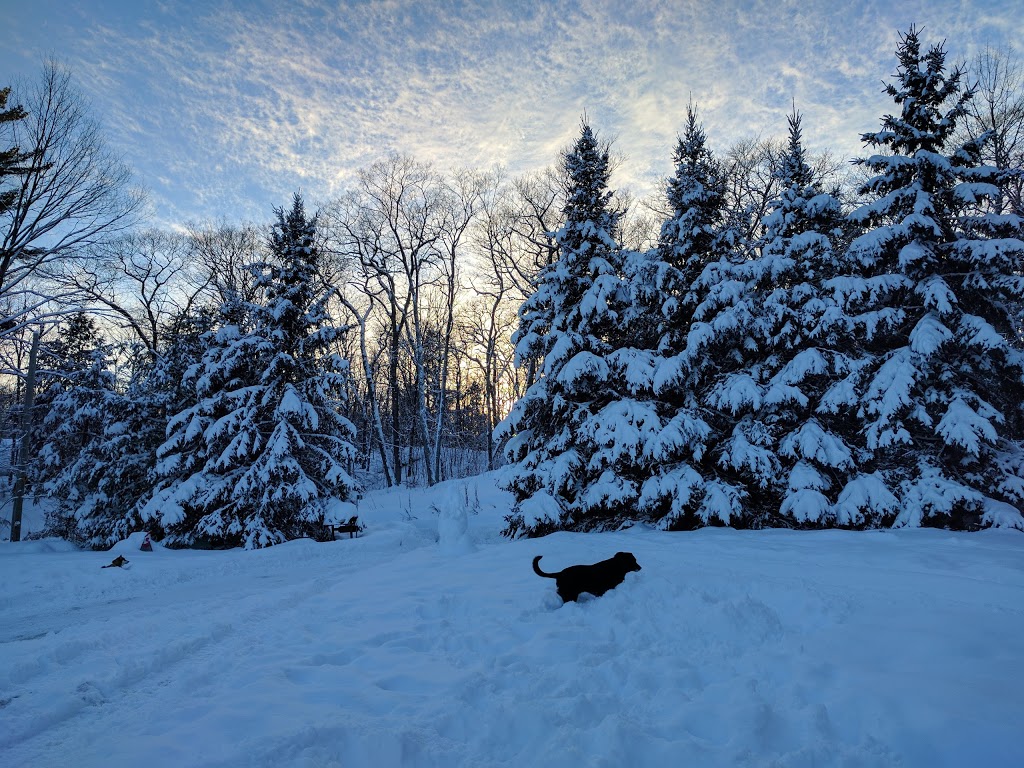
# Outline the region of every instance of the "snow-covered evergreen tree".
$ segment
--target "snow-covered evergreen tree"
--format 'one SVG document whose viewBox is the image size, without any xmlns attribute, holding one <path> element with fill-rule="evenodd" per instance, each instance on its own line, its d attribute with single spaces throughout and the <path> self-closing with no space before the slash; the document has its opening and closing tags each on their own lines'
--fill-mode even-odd
<svg viewBox="0 0 1024 768">
<path fill-rule="evenodd" d="M 849 433 L 857 431 L 850 410 L 822 404 L 826 391 L 866 364 L 856 344 L 851 343 L 855 324 L 845 311 L 844 298 L 855 284 L 862 292 L 867 287 L 846 255 L 849 229 L 838 198 L 820 189 L 805 158 L 799 114 L 790 115 L 787 149 L 776 172 L 781 193 L 762 222 L 763 232 L 757 256 L 742 266 L 755 309 L 749 332 L 753 342 L 748 371 L 751 396 L 739 402 L 739 413 L 751 429 L 755 423 L 766 438 L 760 460 L 769 473 L 764 484 L 748 492 L 762 499 L 751 525 L 858 526 L 876 522 L 879 514 L 890 510 L 852 504 L 850 494 L 872 482 L 854 471 L 859 462 Z"/>
<path fill-rule="evenodd" d="M 984 198 L 996 194 L 997 171 L 980 163 L 980 139 L 958 146 L 951 143 L 971 96 L 959 67 L 947 72 L 946 53 L 940 44 L 923 51 L 917 30 L 911 27 L 898 45 L 896 82 L 886 86 L 900 113 L 884 117 L 881 130 L 863 135 L 864 142 L 879 152 L 858 162 L 876 174 L 860 190 L 870 200 L 851 215 L 854 221 L 871 229 L 852 243 L 851 254 L 875 280 L 875 290 L 849 298 L 863 310 L 866 344 L 878 361 L 827 397 L 833 405 L 856 408 L 863 421 L 862 441 L 893 497 L 900 499 L 895 525 L 941 525 L 964 529 L 993 524 L 1024 527 L 1020 512 L 1024 504 L 1024 418 L 1020 394 L 1024 389 L 1024 355 L 1014 313 L 1024 297 L 1024 246 L 1019 218 L 985 214 Z"/>
<path fill-rule="evenodd" d="M 661 521 L 669 527 L 690 527 L 712 521 L 727 522 L 733 519 L 738 497 L 734 490 L 715 481 L 717 471 L 708 449 L 713 431 L 708 410 L 698 397 L 698 388 L 717 367 L 712 353 L 726 350 L 734 334 L 723 328 L 720 333 L 690 338 L 695 323 L 705 320 L 710 307 L 708 299 L 735 284 L 731 256 L 736 242 L 725 220 L 725 170 L 708 147 L 694 107 L 688 107 L 687 124 L 674 152 L 675 172 L 667 184 L 666 195 L 671 212 L 661 229 L 658 245 L 651 253 L 635 256 L 628 266 L 632 298 L 631 333 L 653 353 L 649 359 L 637 354 L 631 359 L 636 372 L 627 381 L 642 379 L 642 366 L 648 365 L 647 384 L 639 391 L 655 407 L 658 417 L 648 420 L 642 459 L 647 467 L 638 506 L 643 516 Z M 691 344 L 700 345 L 701 354 L 694 354 Z"/>
<path fill-rule="evenodd" d="M 95 321 L 83 314 L 72 316 L 56 341 L 46 346 L 44 359 L 53 363 L 41 373 L 44 387 L 39 399 L 40 422 L 36 429 L 38 448 L 34 476 L 37 492 L 51 495 L 58 503 L 47 519 L 47 532 L 97 547 L 105 547 L 144 527 L 140 509 L 149 498 L 158 447 L 164 442 L 168 415 L 183 407 L 183 375 L 187 367 L 202 356 L 196 330 L 187 328 L 205 319 L 207 330 L 210 317 L 203 313 L 178 319 L 165 336 L 166 344 L 154 361 L 147 353 L 135 357 L 142 364 L 133 371 L 126 386 L 115 388 L 109 365 L 109 351 L 100 339 Z M 144 526 L 159 536 L 162 530 L 151 520 Z"/>
<path fill-rule="evenodd" d="M 213 313 L 201 308 L 178 316 L 162 334 L 162 343 L 155 359 L 147 352 L 133 357 L 137 362 L 124 391 L 112 400 L 93 451 L 97 465 L 91 475 L 94 503 L 83 520 L 90 528 L 96 541 L 108 543 L 122 539 L 129 533 L 143 528 L 162 539 L 163 533 L 158 521 L 152 519 L 142 520 L 141 511 L 148 500 L 154 482 L 158 448 L 165 441 L 168 418 L 192 402 L 184 377 L 187 370 L 202 358 L 201 338 L 212 327 Z"/>
<path fill-rule="evenodd" d="M 322 537 L 324 522 L 352 514 L 348 503 L 358 491 L 347 467 L 354 455 L 352 426 L 341 414 L 347 363 L 330 350 L 344 329 L 331 325 L 326 307 L 331 292 L 317 283 L 319 252 L 315 244 L 316 220 L 306 218 L 301 198 L 296 194 L 290 211 L 279 210 L 270 241 L 272 259 L 257 276 L 264 301 L 253 306 L 231 301 L 223 310 L 224 325 L 210 334 L 210 349 L 185 378 L 195 386 L 196 402 L 170 419 L 167 441 L 160 447 L 157 471 L 160 481 L 145 511 L 160 522 L 172 543 L 189 544 L 197 542 L 258 548 L 301 536 Z"/>
<path fill-rule="evenodd" d="M 46 346 L 42 357 L 45 366 L 40 377 L 41 391 L 37 400 L 35 436 L 37 460 L 33 464 L 32 481 L 38 494 L 48 496 L 57 504 L 47 515 L 46 532 L 93 546 L 109 545 L 125 532 L 107 524 L 108 498 L 100 486 L 105 469 L 103 450 L 104 436 L 112 414 L 121 406 L 122 397 L 115 390 L 113 373 L 110 369 L 110 350 L 101 338 L 96 321 L 82 312 L 70 317 L 60 330 L 56 341 Z"/>
<path fill-rule="evenodd" d="M 17 189 L 6 188 L 7 177 L 16 177 L 27 172 L 28 168 L 27 161 L 31 161 L 32 153 L 23 151 L 18 146 L 0 147 L 0 215 L 5 214 L 11 206 L 15 204 L 18 194 Z M 0 91 L 0 130 L 8 123 L 15 123 L 26 118 L 28 114 L 21 105 L 8 105 L 8 101 L 11 91 L 11 87 L 2 87 Z M 5 130 L 0 135 L 6 138 L 8 134 Z"/>
<path fill-rule="evenodd" d="M 639 325 L 646 319 L 656 324 L 653 338 L 644 345 L 666 354 L 675 354 L 684 349 L 697 300 L 694 288 L 705 268 L 729 250 L 729 243 L 724 235 L 725 171 L 706 144 L 707 140 L 703 127 L 698 123 L 696 106 L 688 105 L 687 122 L 683 135 L 679 137 L 673 157 L 675 173 L 667 182 L 666 200 L 671 210 L 670 216 L 662 225 L 657 247 L 648 258 L 631 260 L 630 271 L 634 318 L 632 324 Z"/>
<path fill-rule="evenodd" d="M 543 359 L 541 374 L 497 430 L 498 436 L 511 435 L 505 451 L 509 462 L 503 483 L 517 498 L 506 532 L 510 535 L 539 533 L 557 528 L 591 528 L 609 525 L 631 509 L 639 491 L 636 480 L 620 473 L 619 461 L 634 462 L 629 438 L 615 433 L 619 428 L 632 429 L 621 417 L 603 410 L 620 400 L 621 383 L 614 378 L 608 361 L 612 352 L 623 344 L 627 293 L 622 279 L 623 257 L 617 237 L 618 217 L 611 203 L 609 153 L 585 121 L 579 138 L 562 159 L 568 183 L 563 225 L 555 234 L 558 258 L 541 272 L 535 292 L 520 308 L 521 326 L 514 338 L 518 360 Z"/>
</svg>

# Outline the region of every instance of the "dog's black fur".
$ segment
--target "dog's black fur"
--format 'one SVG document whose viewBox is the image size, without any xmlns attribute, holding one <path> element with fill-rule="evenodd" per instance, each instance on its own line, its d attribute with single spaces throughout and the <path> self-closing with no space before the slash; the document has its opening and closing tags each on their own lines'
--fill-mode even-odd
<svg viewBox="0 0 1024 768">
<path fill-rule="evenodd" d="M 564 602 L 575 601 L 581 593 L 585 592 L 599 597 L 623 582 L 628 572 L 642 570 L 633 554 L 626 552 L 618 552 L 614 557 L 591 565 L 575 565 L 555 573 L 547 573 L 541 570 L 538 564 L 542 556 L 535 557 L 533 561 L 533 569 L 539 576 L 556 579 L 557 592 Z"/>
</svg>

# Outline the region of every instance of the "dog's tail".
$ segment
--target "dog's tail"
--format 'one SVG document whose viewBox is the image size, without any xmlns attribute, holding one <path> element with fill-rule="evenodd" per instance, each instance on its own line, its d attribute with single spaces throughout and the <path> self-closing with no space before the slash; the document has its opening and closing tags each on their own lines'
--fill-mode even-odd
<svg viewBox="0 0 1024 768">
<path fill-rule="evenodd" d="M 543 556 L 536 556 L 533 560 L 533 569 L 537 575 L 542 577 L 553 578 L 557 578 L 556 574 L 547 573 L 541 570 L 538 564 L 542 557 Z"/>
</svg>

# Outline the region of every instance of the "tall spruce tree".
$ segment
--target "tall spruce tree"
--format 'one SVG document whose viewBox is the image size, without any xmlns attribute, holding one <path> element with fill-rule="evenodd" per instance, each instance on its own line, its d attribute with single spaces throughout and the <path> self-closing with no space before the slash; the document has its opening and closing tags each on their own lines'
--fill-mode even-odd
<svg viewBox="0 0 1024 768">
<path fill-rule="evenodd" d="M 698 122 L 696 107 L 692 104 L 687 107 L 687 124 L 673 154 L 675 173 L 666 184 L 666 200 L 671 208 L 670 216 L 662 225 L 657 246 L 651 258 L 640 260 L 630 271 L 636 325 L 647 319 L 652 323 L 653 338 L 648 338 L 648 346 L 666 355 L 678 354 L 684 348 L 696 305 L 696 294 L 693 289 L 707 265 L 718 260 L 728 248 L 724 225 L 725 190 L 726 182 L 724 169 L 706 144 L 706 134 Z"/>
<path fill-rule="evenodd" d="M 568 184 L 563 226 L 555 233 L 557 259 L 540 273 L 536 290 L 520 309 L 521 324 L 515 338 L 518 359 L 543 358 L 541 373 L 496 432 L 511 436 L 505 452 L 510 463 L 502 483 L 517 499 L 505 533 L 535 535 L 557 528 L 584 529 L 612 525 L 639 495 L 635 481 L 620 476 L 615 465 L 620 458 L 629 462 L 627 441 L 606 432 L 622 422 L 601 418 L 602 409 L 619 399 L 620 384 L 611 374 L 608 358 L 622 343 L 627 294 L 622 278 L 623 254 L 616 239 L 619 225 L 609 188 L 609 153 L 584 120 L 579 138 L 562 159 Z"/>
<path fill-rule="evenodd" d="M 729 257 L 735 243 L 725 219 L 725 171 L 708 146 L 694 106 L 687 110 L 687 124 L 674 152 L 675 172 L 666 185 L 666 198 L 672 212 L 662 226 L 656 249 L 632 261 L 629 269 L 634 333 L 654 354 L 650 362 L 649 386 L 643 390 L 657 412 L 644 447 L 646 470 L 639 505 L 644 516 L 672 527 L 691 527 L 712 521 L 727 522 L 733 518 L 735 495 L 714 481 L 716 473 L 708 449 L 713 430 L 708 421 L 708 410 L 696 395 L 700 383 L 714 367 L 709 357 L 692 354 L 694 323 L 704 319 L 707 295 L 731 278 L 732 267 Z M 703 348 L 713 339 L 701 338 L 699 342 Z"/>
<path fill-rule="evenodd" d="M 708 524 L 747 527 L 763 503 L 750 489 L 763 489 L 778 470 L 768 447 L 770 434 L 759 420 L 749 418 L 744 410 L 756 397 L 756 386 L 749 375 L 757 347 L 750 336 L 754 296 L 748 289 L 745 269 L 752 247 L 737 232 L 734 218 L 716 208 L 713 219 L 718 222 L 709 248 L 697 262 L 687 300 L 693 306 L 682 329 L 686 340 L 678 354 L 659 365 L 655 389 L 664 397 L 675 392 L 669 403 L 681 396 L 687 398 L 707 429 L 695 441 L 696 434 L 687 435 L 695 463 L 684 479 L 697 491 L 675 510 L 666 525 L 671 528 L 688 528 Z M 714 204 L 727 207 L 723 197 L 714 196 Z"/>
<path fill-rule="evenodd" d="M 900 505 L 895 525 L 936 525 L 970 529 L 988 525 L 1024 526 L 1019 510 L 1024 506 L 1024 414 L 1019 393 L 1024 389 L 1024 355 L 1014 312 L 1024 298 L 1024 246 L 1018 217 L 985 215 L 984 199 L 997 194 L 998 173 L 980 163 L 980 147 L 985 137 L 957 146 L 951 142 L 972 95 L 958 66 L 947 72 L 944 47 L 936 44 L 923 52 L 917 29 L 911 27 L 898 44 L 896 81 L 885 88 L 900 110 L 883 118 L 881 131 L 863 134 L 865 144 L 880 151 L 857 162 L 875 174 L 859 191 L 870 200 L 851 215 L 855 222 L 871 229 L 853 242 L 850 251 L 881 289 L 851 299 L 872 319 L 865 327 L 865 344 L 878 360 L 831 397 L 833 403 L 855 407 L 863 422 L 862 443 Z"/>
<path fill-rule="evenodd" d="M 100 484 L 104 474 L 103 437 L 111 416 L 119 406 L 122 397 L 115 391 L 109 347 L 104 343 L 95 320 L 82 312 L 70 317 L 59 330 L 57 339 L 45 347 L 41 356 L 45 367 L 40 377 L 40 394 L 36 403 L 37 421 L 33 434 L 37 457 L 31 478 L 38 494 L 50 497 L 56 504 L 47 513 L 45 532 L 92 546 L 108 546 L 133 528 L 129 525 L 119 530 L 105 524 L 109 500 Z"/>
<path fill-rule="evenodd" d="M 346 363 L 330 350 L 344 329 L 332 325 L 326 308 L 331 293 L 318 283 L 319 250 L 316 245 L 316 220 L 307 218 L 299 195 L 287 213 L 279 209 L 270 240 L 271 262 L 262 266 L 256 278 L 264 301 L 246 306 L 235 300 L 223 309 L 225 324 L 211 335 L 212 346 L 188 377 L 194 382 L 197 402 L 171 419 L 156 471 L 161 480 L 146 509 L 164 528 L 172 542 L 180 544 L 204 543 L 259 548 L 302 536 L 323 537 L 324 523 L 351 511 L 345 503 L 355 497 L 358 487 L 346 468 L 354 456 L 352 424 L 340 414 L 347 371 Z"/>
<path fill-rule="evenodd" d="M 750 330 L 756 349 L 748 372 L 758 387 L 757 396 L 744 404 L 745 418 L 757 420 L 770 435 L 771 464 L 779 469 L 765 490 L 763 507 L 753 525 L 863 526 L 892 510 L 886 502 L 879 511 L 875 497 L 867 492 L 873 481 L 855 472 L 859 459 L 849 434 L 857 429 L 850 410 L 822 405 L 827 390 L 865 365 L 860 349 L 852 341 L 855 324 L 841 299 L 855 286 L 867 289 L 846 253 L 850 228 L 837 198 L 817 185 L 803 149 L 800 115 L 795 112 L 789 117 L 789 142 L 776 172 L 781 192 L 763 221 L 758 256 L 743 266 L 749 293 L 755 296 L 756 311 Z M 892 497 L 882 493 L 880 501 L 889 502 Z"/>
</svg>

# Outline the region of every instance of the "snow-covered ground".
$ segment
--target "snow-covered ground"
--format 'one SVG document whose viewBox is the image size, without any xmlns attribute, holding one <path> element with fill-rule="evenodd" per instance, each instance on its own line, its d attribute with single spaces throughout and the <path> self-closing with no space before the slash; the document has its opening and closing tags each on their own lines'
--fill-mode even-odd
<svg viewBox="0 0 1024 768">
<path fill-rule="evenodd" d="M 923 530 L 867 533 L 708 530 L 670 534 L 647 529 L 508 542 L 497 535 L 510 501 L 485 477 L 424 491 L 373 492 L 360 506 L 365 535 L 328 544 L 300 541 L 256 552 L 141 551 L 127 542 L 106 553 L 75 551 L 55 541 L 0 544 L 0 766 L 368 766 L 928 766 L 1024 766 L 1021 722 L 1024 693 L 1024 534 L 1004 531 L 962 534 Z M 633 552 L 644 568 L 603 598 L 561 606 L 551 581 L 533 575 L 529 561 L 539 553 L 547 570 L 606 558 L 621 549 Z M 130 559 L 130 569 L 100 568 L 118 553 Z"/>
</svg>

